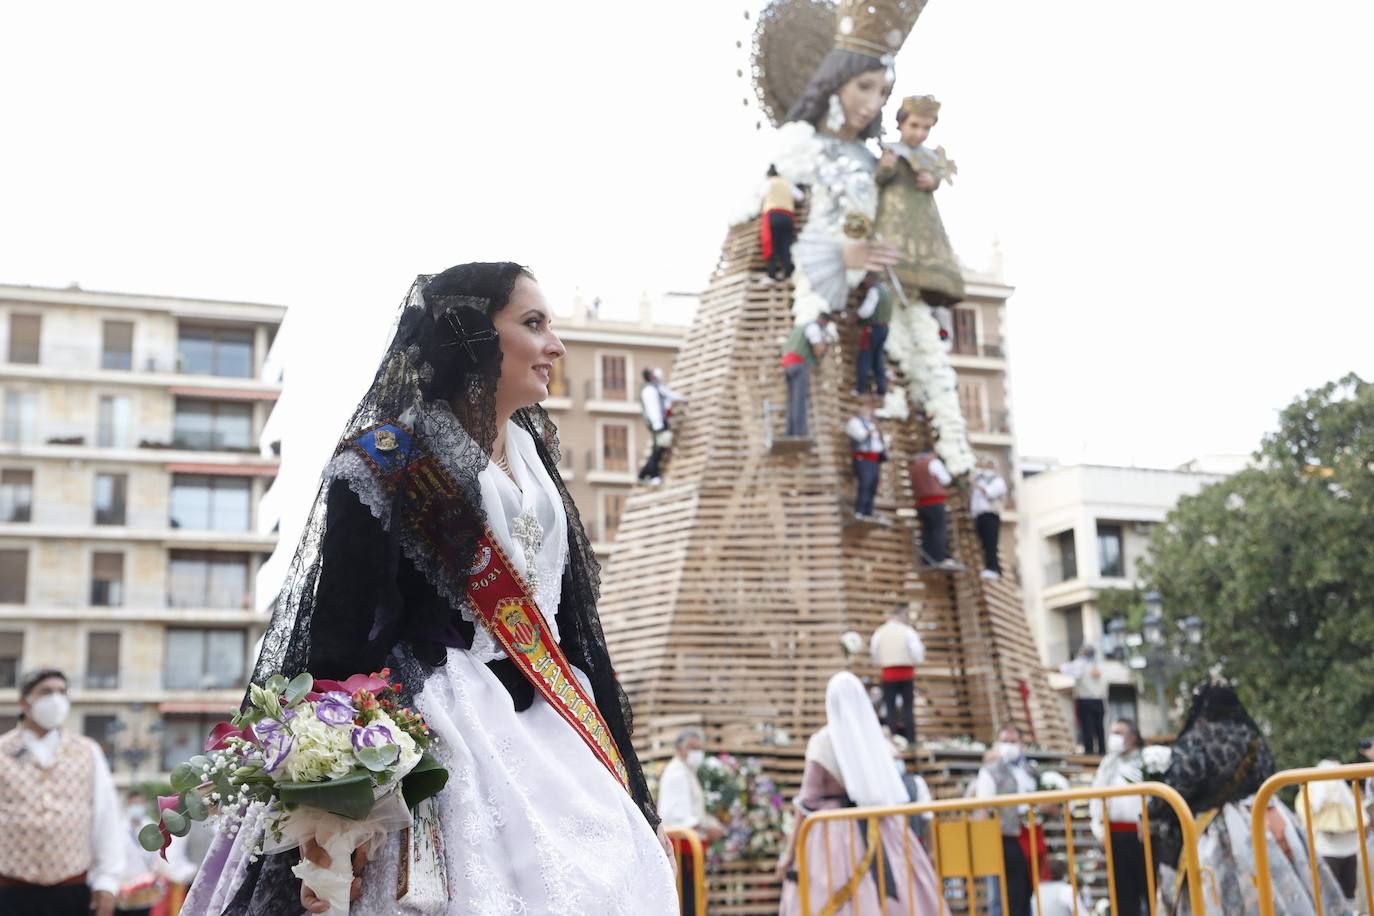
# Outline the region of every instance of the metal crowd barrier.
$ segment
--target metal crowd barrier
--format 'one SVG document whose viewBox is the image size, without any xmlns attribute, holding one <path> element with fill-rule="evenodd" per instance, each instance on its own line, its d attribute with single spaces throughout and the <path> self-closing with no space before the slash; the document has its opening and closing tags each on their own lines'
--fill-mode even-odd
<svg viewBox="0 0 1374 916">
<path fill-rule="evenodd" d="M 1364 806 L 1359 780 L 1374 777 L 1374 763 L 1336 767 L 1295 769 L 1279 772 L 1267 780 L 1256 794 L 1252 812 L 1252 843 L 1256 866 L 1255 880 L 1258 888 L 1260 916 L 1274 916 L 1273 892 L 1268 849 L 1266 816 L 1270 800 L 1281 789 L 1293 786 L 1305 786 L 1313 782 L 1339 780 L 1349 782 L 1355 798 L 1356 824 L 1366 913 L 1374 913 L 1374 885 L 1371 875 Z M 1313 866 L 1310 870 L 1313 884 L 1313 900 L 1316 916 L 1323 916 L 1323 907 L 1311 809 L 1309 792 L 1301 790 L 1297 802 L 1302 806 L 1308 854 Z"/>
<path fill-rule="evenodd" d="M 707 893 L 704 864 L 704 846 L 698 833 L 692 828 L 665 829 L 666 834 L 672 842 L 679 888 L 681 916 L 706 916 Z M 688 887 L 692 888 L 690 912 L 688 908 L 688 896 L 685 892 Z"/>
<path fill-rule="evenodd" d="M 908 818 L 929 813 L 936 817 L 930 854 L 942 899 L 945 879 L 964 878 L 970 914 L 974 912 L 978 879 L 996 878 L 1000 882 L 1003 913 L 1008 899 L 999 818 L 970 818 L 968 814 L 1026 804 L 1031 828 L 1036 827 L 1036 807 L 1062 805 L 1067 846 L 1068 879 L 1073 893 L 1075 915 L 1079 916 L 1077 880 L 1071 803 L 1120 797 L 1140 797 L 1143 829 L 1148 837 L 1149 821 L 1145 800 L 1150 797 L 1163 799 L 1174 811 L 1181 827 L 1183 856 L 1181 863 L 1192 914 L 1204 914 L 1196 823 L 1181 795 L 1169 786 L 1152 781 L 1125 786 L 1080 788 L 973 799 L 967 798 L 876 808 L 847 808 L 815 812 L 804 819 L 798 832 L 796 861 L 803 916 L 812 916 L 807 840 L 812 830 L 830 830 L 833 824 L 848 831 L 853 861 L 857 861 L 857 822 L 867 822 L 870 837 L 878 837 L 880 819 L 890 817 Z M 1150 915 L 1156 916 L 1157 902 L 1151 847 L 1147 841 L 1144 845 Z M 1031 842 L 1029 867 L 1037 912 L 1045 912 L 1040 902 L 1039 862 L 1035 842 Z M 1110 838 L 1105 844 L 1111 913 L 1118 914 Z M 908 916 L 916 916 L 910 882 L 910 832 L 903 830 L 908 889 Z M 836 898 L 828 860 L 825 867 L 827 901 Z M 885 886 L 883 855 L 876 857 L 878 887 Z M 885 893 L 880 898 L 881 916 L 890 916 Z M 940 814 L 965 814 L 962 818 L 940 821 Z M 1373 766 L 1365 768 L 1374 776 Z"/>
</svg>

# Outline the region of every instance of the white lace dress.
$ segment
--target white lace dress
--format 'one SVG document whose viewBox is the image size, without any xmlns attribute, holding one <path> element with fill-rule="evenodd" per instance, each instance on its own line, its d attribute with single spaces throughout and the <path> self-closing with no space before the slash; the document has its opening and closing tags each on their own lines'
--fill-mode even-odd
<svg viewBox="0 0 1374 916">
<path fill-rule="evenodd" d="M 447 914 L 470 916 L 578 916 L 675 916 L 678 906 L 671 867 L 655 835 L 632 799 L 568 724 L 536 693 L 532 707 L 517 714 L 509 694 L 485 663 L 505 654 L 478 624 L 472 650 L 449 649 L 447 662 L 428 679 L 416 703 L 440 741 L 439 756 L 451 774 L 447 788 L 438 798 L 450 894 Z M 493 533 L 520 572 L 528 578 L 545 618 L 554 628 L 567 552 L 566 519 L 561 502 L 527 432 L 512 423 L 507 426 L 507 458 L 519 488 L 493 463 L 480 475 L 484 504 Z M 364 877 L 364 895 L 353 912 L 371 914 L 409 912 L 395 900 L 396 844 L 394 837 L 387 852 L 369 865 Z"/>
</svg>

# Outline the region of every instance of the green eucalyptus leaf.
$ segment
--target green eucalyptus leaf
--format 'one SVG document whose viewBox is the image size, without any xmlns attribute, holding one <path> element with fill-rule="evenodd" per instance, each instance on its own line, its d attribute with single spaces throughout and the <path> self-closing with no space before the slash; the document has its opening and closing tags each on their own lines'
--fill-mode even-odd
<svg viewBox="0 0 1374 916">
<path fill-rule="evenodd" d="M 387 769 L 396 761 L 399 755 L 399 748 L 395 743 L 378 747 L 367 747 L 355 750 L 355 756 L 359 762 L 370 771 L 377 772 Z"/>
<path fill-rule="evenodd" d="M 168 809 L 161 812 L 161 821 L 164 827 L 171 833 L 176 836 L 184 836 L 186 831 L 189 827 L 188 821 L 184 814 L 174 809 Z"/>
<path fill-rule="evenodd" d="M 289 681 L 283 674 L 275 674 L 265 682 L 264 689 L 271 694 L 280 694 L 287 688 Z"/>
<path fill-rule="evenodd" d="M 138 840 L 143 849 L 152 852 L 159 852 L 163 847 L 163 838 L 157 824 L 150 823 L 143 826 L 138 833 Z"/>
<path fill-rule="evenodd" d="M 204 798 L 195 788 L 182 794 L 182 802 L 187 816 L 194 821 L 204 821 L 209 815 L 208 805 Z"/>
<path fill-rule="evenodd" d="M 169 777 L 169 781 L 172 788 L 179 793 L 195 787 L 200 782 L 200 772 L 193 769 L 191 763 L 181 763 L 172 769 Z"/>
<path fill-rule="evenodd" d="M 313 677 L 307 672 L 303 672 L 292 679 L 285 689 L 286 705 L 295 705 L 313 688 Z"/>
</svg>

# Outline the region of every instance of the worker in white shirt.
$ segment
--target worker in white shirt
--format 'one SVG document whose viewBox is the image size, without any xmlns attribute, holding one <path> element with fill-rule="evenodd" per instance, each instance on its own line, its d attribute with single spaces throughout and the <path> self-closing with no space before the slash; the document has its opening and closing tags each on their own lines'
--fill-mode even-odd
<svg viewBox="0 0 1374 916">
<path fill-rule="evenodd" d="M 916 733 L 914 710 L 914 679 L 915 667 L 925 662 L 926 649 L 915 629 L 910 625 L 907 604 L 895 606 L 885 622 L 875 630 L 870 641 L 870 652 L 873 662 L 881 671 L 883 718 L 893 734 L 899 734 L 914 745 Z"/>
<path fill-rule="evenodd" d="M 1301 788 L 1294 807 L 1299 823 L 1306 827 L 1306 812 L 1310 806 L 1316 851 L 1331 869 L 1347 901 L 1355 898 L 1360 873 L 1358 857 L 1360 841 L 1356 811 L 1358 803 L 1349 783 L 1341 780 L 1323 780 L 1307 783 Z M 1318 763 L 1317 768 L 1333 768 L 1341 765 L 1339 760 L 1323 759 Z"/>
<path fill-rule="evenodd" d="M 655 486 L 662 484 L 661 463 L 672 442 L 672 433 L 669 427 L 669 404 L 662 385 L 655 377 L 651 369 L 645 368 L 642 373 L 643 384 L 640 395 L 642 415 L 651 435 L 651 453 L 638 475 L 639 481 Z"/>
<path fill-rule="evenodd" d="M 1086 754 L 1102 754 L 1106 752 L 1104 731 L 1105 705 L 1109 690 L 1109 685 L 1105 673 L 1096 659 L 1096 650 L 1091 644 L 1085 644 L 1081 648 L 1077 659 L 1060 665 L 1060 671 L 1074 678 L 1073 694 L 1082 743 Z"/>
<path fill-rule="evenodd" d="M 877 401 L 876 397 L 867 397 L 864 401 L 859 413 L 848 421 L 846 429 L 851 444 L 853 469 L 856 479 L 856 493 L 854 507 L 854 517 L 857 522 L 874 518 L 874 502 L 881 475 L 881 466 L 887 457 L 884 437 L 876 422 L 875 416 Z"/>
<path fill-rule="evenodd" d="M 970 510 L 984 554 L 984 567 L 980 575 L 986 579 L 998 579 L 1001 573 L 998 553 L 1001 525 L 1002 503 L 1009 490 L 1004 479 L 997 471 L 996 461 L 988 456 L 979 460 L 972 482 L 970 505 Z"/>
<path fill-rule="evenodd" d="M 700 729 L 693 727 L 682 730 L 676 739 L 674 756 L 667 764 L 660 779 L 657 806 L 664 830 L 691 829 L 697 831 L 704 845 L 724 835 L 724 830 L 718 820 L 706 811 L 703 791 L 697 773 L 705 759 L 704 734 Z M 672 837 L 674 849 L 681 862 L 679 875 L 683 913 L 695 913 L 695 888 L 691 877 L 693 870 L 690 846 L 678 838 Z"/>
<path fill-rule="evenodd" d="M 63 728 L 70 709 L 65 674 L 48 667 L 28 674 L 20 681 L 19 702 L 22 719 L 16 728 L 0 736 L 0 885 L 0 913 L 57 916 L 112 916 L 124 863 L 124 826 L 109 767 L 102 751 L 95 741 Z"/>
<path fill-rule="evenodd" d="M 1111 844 L 1113 874 L 1118 916 L 1137 916 L 1144 911 L 1144 901 L 1148 891 L 1144 850 L 1139 833 L 1143 799 L 1139 796 L 1120 796 L 1109 799 L 1091 801 L 1090 806 L 1092 830 L 1099 842 Z M 1134 784 L 1142 781 L 1142 749 L 1138 729 L 1133 719 L 1123 718 L 1114 722 L 1107 738 L 1107 754 L 1098 767 L 1093 783 L 1094 787 L 1110 787 Z"/>
</svg>

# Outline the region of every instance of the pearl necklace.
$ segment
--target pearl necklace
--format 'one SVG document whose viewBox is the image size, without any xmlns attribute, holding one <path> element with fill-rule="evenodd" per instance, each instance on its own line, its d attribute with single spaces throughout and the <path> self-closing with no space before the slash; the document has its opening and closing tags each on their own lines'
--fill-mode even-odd
<svg viewBox="0 0 1374 916">
<path fill-rule="evenodd" d="M 493 459 L 494 462 L 519 489 L 519 484 L 509 466 L 506 456 L 504 454 Z"/>
</svg>

